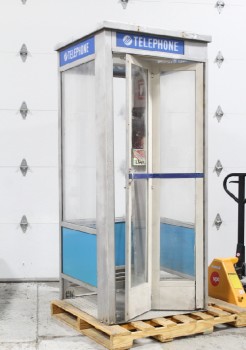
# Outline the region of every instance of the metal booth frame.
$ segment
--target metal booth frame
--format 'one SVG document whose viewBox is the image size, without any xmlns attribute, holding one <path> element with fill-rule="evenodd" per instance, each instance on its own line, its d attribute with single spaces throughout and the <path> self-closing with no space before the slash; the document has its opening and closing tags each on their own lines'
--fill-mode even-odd
<svg viewBox="0 0 246 350">
<path fill-rule="evenodd" d="M 139 26 L 109 22 L 103 22 L 97 29 L 82 37 L 73 39 L 68 42 L 59 44 L 56 49 L 60 55 L 68 49 L 80 42 L 93 38 L 94 42 L 94 52 L 80 58 L 72 59 L 63 64 L 59 63 L 59 146 L 59 170 L 60 218 L 60 278 L 61 282 L 60 297 L 65 298 L 65 290 L 68 283 L 75 283 L 79 285 L 86 285 L 75 278 L 63 273 L 62 264 L 63 259 L 62 254 L 63 250 L 62 241 L 62 228 L 85 232 L 91 235 L 97 235 L 97 288 L 93 289 L 97 293 L 98 319 L 108 324 L 116 323 L 116 303 L 115 258 L 114 252 L 115 246 L 114 232 L 115 228 L 114 199 L 114 153 L 113 144 L 114 140 L 113 115 L 113 81 L 112 77 L 113 67 L 113 54 L 127 54 L 136 55 L 140 58 L 144 57 L 187 61 L 197 63 L 202 63 L 204 67 L 203 74 L 203 80 L 204 84 L 202 97 L 204 102 L 203 118 L 204 122 L 203 131 L 204 148 L 201 167 L 204 174 L 203 185 L 203 192 L 204 198 L 202 211 L 204 223 L 202 222 L 204 232 L 203 241 L 203 250 L 196 254 L 197 263 L 204 265 L 204 273 L 198 277 L 202 286 L 197 303 L 199 309 L 205 308 L 207 301 L 207 293 L 206 289 L 207 281 L 207 201 L 207 125 L 206 121 L 207 109 L 207 71 L 206 67 L 207 61 L 206 45 L 211 41 L 211 37 L 187 32 L 175 32 Z M 97 141 L 96 151 L 97 169 L 96 191 L 97 193 L 96 228 L 91 228 L 63 221 L 63 177 L 62 173 L 63 159 L 63 148 L 62 103 L 61 98 L 62 84 L 61 73 L 90 61 L 95 61 L 95 106 L 96 130 L 95 137 Z M 185 52 L 181 54 L 155 51 L 148 51 L 144 49 L 118 46 L 116 37 L 118 32 L 163 37 L 184 41 Z"/>
</svg>

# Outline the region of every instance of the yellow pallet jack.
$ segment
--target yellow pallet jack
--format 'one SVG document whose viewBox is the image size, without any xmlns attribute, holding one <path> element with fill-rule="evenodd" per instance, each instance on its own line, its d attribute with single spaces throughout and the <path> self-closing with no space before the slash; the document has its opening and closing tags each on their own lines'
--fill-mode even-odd
<svg viewBox="0 0 246 350">
<path fill-rule="evenodd" d="M 245 183 L 246 173 L 232 173 L 225 177 L 223 182 L 223 186 L 227 194 L 237 202 L 238 206 L 238 240 L 236 253 L 236 257 L 222 258 L 217 258 L 213 260 L 208 269 L 208 292 L 209 296 L 246 308 L 246 282 L 245 278 L 246 276 L 245 257 L 244 234 L 245 213 L 244 208 L 246 202 L 245 193 Z M 238 197 L 237 197 L 227 189 L 227 181 L 232 177 L 237 177 L 237 181 L 229 181 L 231 183 L 238 183 Z"/>
</svg>

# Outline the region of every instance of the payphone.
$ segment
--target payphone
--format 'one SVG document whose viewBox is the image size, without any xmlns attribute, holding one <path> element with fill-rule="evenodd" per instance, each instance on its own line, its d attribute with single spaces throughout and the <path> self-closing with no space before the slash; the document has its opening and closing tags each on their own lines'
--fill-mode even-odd
<svg viewBox="0 0 246 350">
<path fill-rule="evenodd" d="M 60 80 L 60 242 L 61 270 L 61 298 L 69 298 L 69 302 L 108 324 L 124 322 L 134 319 L 145 319 L 152 315 L 164 315 L 167 311 L 180 310 L 192 311 L 205 308 L 207 291 L 206 230 L 206 160 L 205 155 L 206 133 L 206 51 L 210 37 L 189 33 L 168 31 L 131 25 L 104 22 L 101 26 L 89 34 L 58 47 Z"/>
</svg>

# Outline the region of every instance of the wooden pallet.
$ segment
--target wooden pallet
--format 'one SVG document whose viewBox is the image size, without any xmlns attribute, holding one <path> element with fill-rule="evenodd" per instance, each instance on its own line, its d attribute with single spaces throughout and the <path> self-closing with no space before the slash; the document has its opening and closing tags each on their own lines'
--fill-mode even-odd
<svg viewBox="0 0 246 350">
<path fill-rule="evenodd" d="M 53 317 L 64 322 L 74 329 L 110 350 L 123 350 L 130 349 L 133 345 L 133 341 L 140 338 L 153 337 L 161 342 L 165 342 L 170 341 L 177 337 L 187 336 L 201 333 L 206 334 L 213 332 L 214 326 L 218 324 L 228 324 L 237 327 L 242 327 L 246 326 L 246 310 L 231 304 L 215 299 L 210 299 L 208 307 L 206 311 L 198 312 L 192 312 L 188 314 L 182 314 L 166 317 L 156 318 L 146 321 L 135 321 L 120 325 L 107 326 L 88 314 L 76 308 L 65 301 L 58 300 L 51 303 L 51 312 Z"/>
</svg>

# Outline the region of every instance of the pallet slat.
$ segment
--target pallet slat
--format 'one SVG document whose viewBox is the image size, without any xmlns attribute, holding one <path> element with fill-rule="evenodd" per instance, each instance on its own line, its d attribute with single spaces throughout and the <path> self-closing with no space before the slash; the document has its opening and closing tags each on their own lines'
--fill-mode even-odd
<svg viewBox="0 0 246 350">
<path fill-rule="evenodd" d="M 147 323 L 142 321 L 137 321 L 129 323 L 135 328 L 138 330 L 139 330 L 143 331 L 148 329 L 151 330 L 149 329 L 153 330 L 154 328 L 154 327 Z"/>
<path fill-rule="evenodd" d="M 79 332 L 110 350 L 125 350 L 131 348 L 134 340 L 147 337 L 152 337 L 161 342 L 171 341 L 175 338 L 197 334 L 201 333 L 206 334 L 213 332 L 214 326 L 218 324 L 228 324 L 237 327 L 242 327 L 246 326 L 246 310 L 224 302 L 211 300 L 206 311 L 198 311 L 187 314 L 182 314 L 165 317 L 160 317 L 145 321 L 137 321 L 131 322 L 121 325 L 115 325 L 109 326 L 102 323 L 93 317 L 69 304 L 68 302 L 58 300 L 51 303 L 51 313 L 54 318 L 65 323 Z"/>
<path fill-rule="evenodd" d="M 232 322 L 230 324 L 235 327 L 245 327 L 246 325 L 246 309 L 238 306 L 236 305 L 230 304 L 224 301 L 212 298 L 210 298 L 209 303 L 210 306 L 216 306 L 225 311 L 235 315 L 235 320 Z"/>
<path fill-rule="evenodd" d="M 177 325 L 178 324 L 170 320 L 163 317 L 164 318 L 156 318 L 152 320 L 154 323 L 167 327 L 172 327 Z"/>
<path fill-rule="evenodd" d="M 51 304 L 51 314 L 54 315 L 67 312 L 68 314 L 73 315 L 78 318 L 82 320 L 84 324 L 88 323 L 88 328 L 91 328 L 93 326 L 99 330 L 109 335 L 127 334 L 130 332 L 118 325 L 108 326 L 100 322 L 93 317 L 86 313 L 78 309 L 72 305 L 65 301 L 57 300 L 59 301 L 53 302 Z"/>
<path fill-rule="evenodd" d="M 171 318 L 182 323 L 195 323 L 196 321 L 196 320 L 186 315 L 176 315 Z"/>
<path fill-rule="evenodd" d="M 90 328 L 92 329 L 88 329 L 81 331 L 82 334 L 88 337 L 101 345 L 102 345 L 108 349 L 126 350 L 131 348 L 133 344 L 133 339 L 130 338 L 132 337 L 126 336 L 115 336 L 110 337 L 94 328 Z"/>
<path fill-rule="evenodd" d="M 226 302 L 222 300 L 211 298 L 210 299 L 209 306 L 213 306 L 215 305 L 219 307 L 221 309 L 225 311 L 229 312 L 233 314 L 237 314 L 244 315 L 246 316 L 246 308 L 242 308 L 239 306 L 231 304 L 229 304 Z"/>
<path fill-rule="evenodd" d="M 210 306 L 214 306 L 215 305 L 219 307 L 225 311 L 227 311 L 231 313 L 245 314 L 246 316 L 246 309 L 236 305 L 232 304 L 230 304 L 222 300 L 217 299 L 210 297 L 209 296 L 209 301 L 208 305 Z"/>
<path fill-rule="evenodd" d="M 212 306 L 208 306 L 207 310 L 211 315 L 219 317 L 224 316 L 228 316 L 232 314 L 228 312 L 222 310 L 217 307 Z"/>
<path fill-rule="evenodd" d="M 212 315 L 209 315 L 205 312 L 192 312 L 191 315 L 198 319 L 206 320 L 210 320 L 214 318 L 213 317 Z"/>
<path fill-rule="evenodd" d="M 171 327 L 166 330 L 166 332 L 160 332 L 163 333 L 159 335 L 157 339 L 162 342 L 166 342 L 167 340 L 171 341 L 170 340 L 175 338 L 180 337 L 197 334 L 202 333 L 210 333 L 213 331 L 213 327 L 214 326 L 209 323 L 203 321 L 199 321 L 195 323 L 189 323 L 179 324 L 175 327 Z"/>
</svg>

